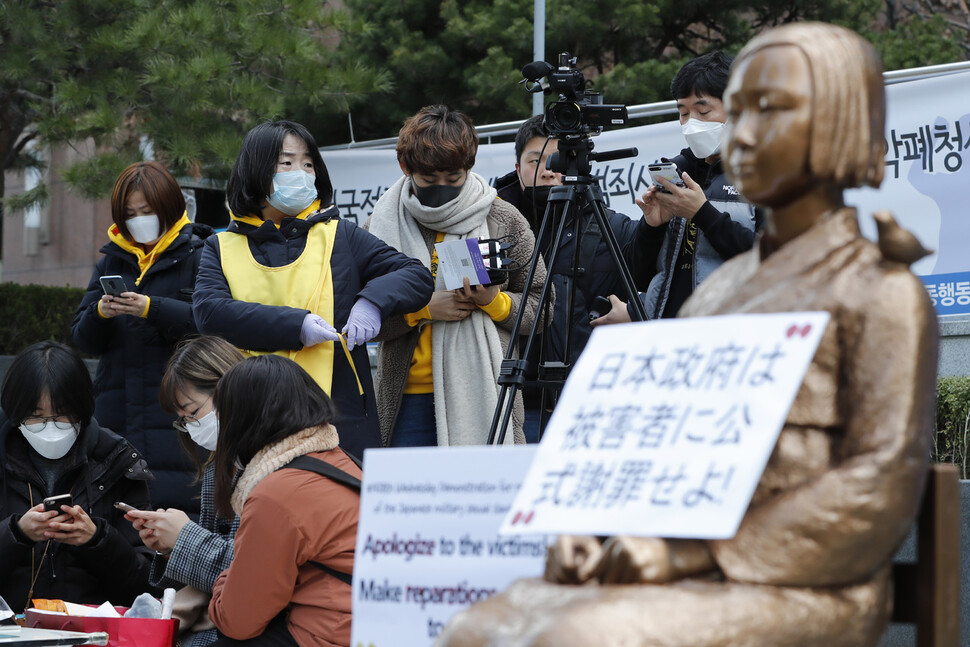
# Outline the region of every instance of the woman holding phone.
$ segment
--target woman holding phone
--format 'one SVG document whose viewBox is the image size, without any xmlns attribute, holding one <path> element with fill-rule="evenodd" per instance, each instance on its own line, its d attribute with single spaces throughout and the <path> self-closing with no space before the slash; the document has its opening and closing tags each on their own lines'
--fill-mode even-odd
<svg viewBox="0 0 970 647">
<path fill-rule="evenodd" d="M 14 358 L 0 388 L 0 480 L 0 596 L 18 612 L 29 606 L 32 598 L 62 599 L 77 603 L 100 604 L 107 600 L 122 606 L 149 589 L 150 551 L 143 547 L 134 529 L 111 504 L 121 500 L 141 509 L 149 506 L 148 482 L 152 477 L 140 452 L 126 440 L 99 426 L 92 416 L 95 407 L 93 386 L 86 366 L 74 351 L 56 341 L 42 341 L 27 348 Z M 55 499 L 45 510 L 44 499 Z"/>
<path fill-rule="evenodd" d="M 158 391 L 164 368 L 176 345 L 185 336 L 197 332 L 192 312 L 192 294 L 204 239 L 213 232 L 207 225 L 192 223 L 186 215 L 184 197 L 174 177 L 157 161 L 130 164 L 118 177 L 111 196 L 112 223 L 107 232 L 108 238 L 72 325 L 73 343 L 84 353 L 101 356 L 95 380 L 96 404 L 95 415 L 99 422 L 139 446 L 151 462 L 157 480 L 151 486 L 152 501 L 156 506 L 177 508 L 198 514 L 198 489 L 192 487 L 193 469 L 179 448 L 176 438 L 169 431 L 175 415 L 163 410 L 158 401 Z"/>
<path fill-rule="evenodd" d="M 219 426 L 213 401 L 216 384 L 225 372 L 243 359 L 242 354 L 228 342 L 218 337 L 202 336 L 183 343 L 176 350 L 163 375 L 159 398 L 163 408 L 179 416 L 174 423 L 180 444 L 197 463 L 197 476 L 202 482 L 201 512 L 198 522 L 192 521 L 184 511 L 172 508 L 149 511 L 130 511 L 127 516 L 134 524 L 146 546 L 155 551 L 150 580 L 154 586 L 179 588 L 175 604 L 176 615 L 181 620 L 179 641 L 182 647 L 204 647 L 218 638 L 206 610 L 215 578 L 230 565 L 233 554 L 233 540 L 240 518 L 234 514 L 216 515 L 214 503 L 214 469 L 212 457 L 217 445 Z M 198 461 L 200 451 L 207 455 L 204 463 Z"/>
</svg>

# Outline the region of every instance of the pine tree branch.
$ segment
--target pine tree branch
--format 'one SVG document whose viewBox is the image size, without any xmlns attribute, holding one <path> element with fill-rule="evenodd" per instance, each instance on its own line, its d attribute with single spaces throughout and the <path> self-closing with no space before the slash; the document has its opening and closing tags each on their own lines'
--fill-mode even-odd
<svg viewBox="0 0 970 647">
<path fill-rule="evenodd" d="M 27 144 L 28 143 L 36 138 L 40 133 L 36 130 L 31 131 L 31 132 L 24 134 L 20 137 L 13 148 L 14 155 L 19 155 Z"/>
</svg>

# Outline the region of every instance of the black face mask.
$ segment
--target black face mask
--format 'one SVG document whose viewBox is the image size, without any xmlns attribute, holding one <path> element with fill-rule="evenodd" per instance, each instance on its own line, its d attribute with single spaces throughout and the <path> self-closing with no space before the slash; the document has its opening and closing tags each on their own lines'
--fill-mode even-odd
<svg viewBox="0 0 970 647">
<path fill-rule="evenodd" d="M 414 192 L 419 202 L 423 205 L 430 208 L 439 207 L 457 198 L 462 190 L 463 185 L 455 186 L 436 184 L 424 187 L 418 186 L 412 179 L 412 184 Z"/>
<path fill-rule="evenodd" d="M 538 230 L 547 205 L 549 195 L 552 185 L 538 185 L 540 186 L 524 187 L 522 191 L 522 198 L 520 204 L 520 210 L 529 222 L 534 232 Z"/>
</svg>

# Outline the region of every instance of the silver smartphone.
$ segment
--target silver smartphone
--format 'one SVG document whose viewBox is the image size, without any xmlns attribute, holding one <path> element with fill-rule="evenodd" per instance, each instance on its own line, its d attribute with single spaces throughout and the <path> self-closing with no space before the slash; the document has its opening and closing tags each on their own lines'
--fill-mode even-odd
<svg viewBox="0 0 970 647">
<path fill-rule="evenodd" d="M 657 180 L 658 177 L 661 177 L 680 187 L 684 187 L 685 185 L 675 164 L 671 162 L 658 162 L 653 164 L 649 164 L 647 168 L 653 182 L 661 191 L 669 193 Z"/>
</svg>

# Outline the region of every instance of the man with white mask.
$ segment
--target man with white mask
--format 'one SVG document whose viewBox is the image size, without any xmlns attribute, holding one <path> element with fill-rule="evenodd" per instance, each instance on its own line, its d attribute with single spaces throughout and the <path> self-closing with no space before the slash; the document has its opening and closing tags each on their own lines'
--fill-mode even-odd
<svg viewBox="0 0 970 647">
<path fill-rule="evenodd" d="M 675 157 L 666 160 L 674 163 L 685 186 L 680 186 L 661 178 L 662 188 L 652 185 L 637 202 L 643 213 L 630 263 L 651 275 L 648 291 L 640 294 L 649 318 L 672 318 L 700 283 L 726 260 L 752 247 L 756 231 L 761 228 L 762 216 L 753 206 L 746 203 L 722 170 L 720 155 L 721 132 L 727 117 L 722 101 L 722 95 L 728 80 L 732 57 L 718 51 L 693 59 L 682 67 L 671 84 L 671 92 L 677 104 L 682 130 L 688 146 Z M 611 296 L 612 308 L 609 314 L 591 322 L 592 326 L 631 320 L 626 305 L 615 296 Z"/>
</svg>

